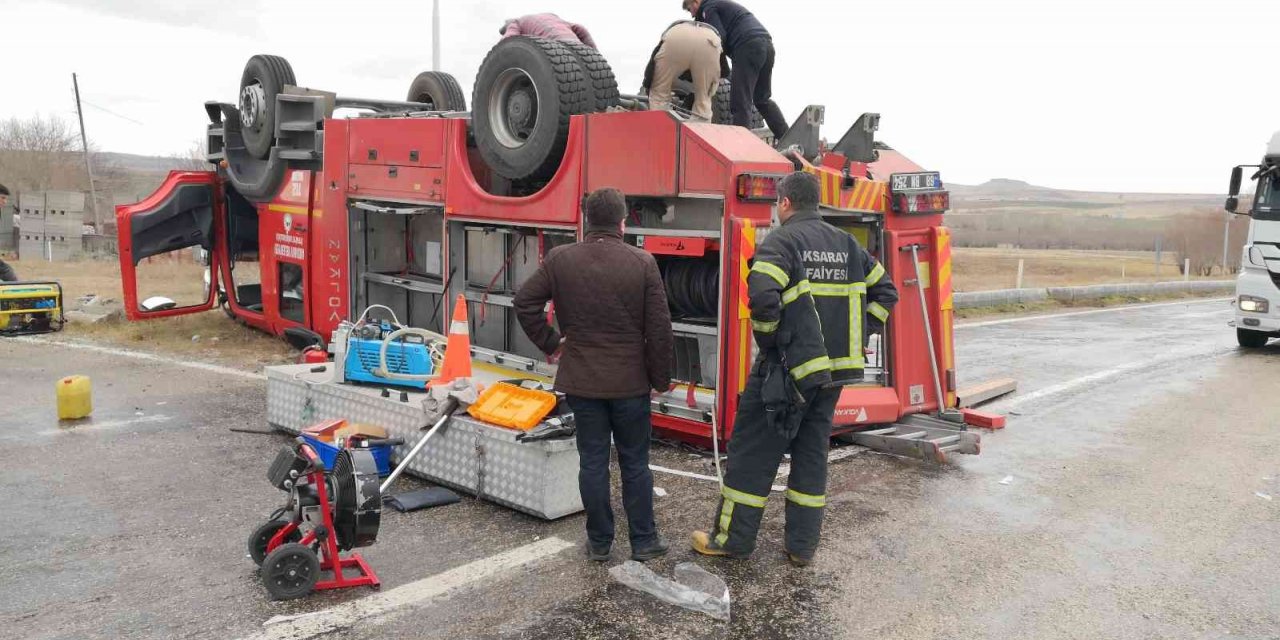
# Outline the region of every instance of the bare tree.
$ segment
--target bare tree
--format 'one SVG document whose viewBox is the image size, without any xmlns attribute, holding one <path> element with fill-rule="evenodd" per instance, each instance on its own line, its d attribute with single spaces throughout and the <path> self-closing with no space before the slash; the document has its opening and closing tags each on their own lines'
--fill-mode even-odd
<svg viewBox="0 0 1280 640">
<path fill-rule="evenodd" d="M 37 115 L 26 119 L 16 117 L 0 122 L 0 173 L 8 186 L 22 190 L 67 189 L 84 191 L 88 185 L 80 150 L 78 134 L 69 123 L 55 116 L 47 117 Z"/>
</svg>

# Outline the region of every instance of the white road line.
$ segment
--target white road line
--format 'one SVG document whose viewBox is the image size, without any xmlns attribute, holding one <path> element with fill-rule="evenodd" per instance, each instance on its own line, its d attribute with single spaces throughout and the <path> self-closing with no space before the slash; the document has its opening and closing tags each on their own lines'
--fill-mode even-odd
<svg viewBox="0 0 1280 640">
<path fill-rule="evenodd" d="M 1021 394 L 1004 401 L 998 401 L 992 405 L 998 404 L 1001 410 L 1010 410 L 1035 401 L 1072 392 L 1080 388 L 1136 371 L 1153 368 L 1165 364 L 1190 358 L 1227 354 L 1231 349 L 1222 349 L 1208 352 L 1201 350 L 1177 352 L 1171 355 L 1148 360 L 1132 362 L 1076 378 L 1025 394 Z"/>
<path fill-rule="evenodd" d="M 1109 313 L 1141 310 L 1174 306 L 1182 306 L 1194 304 L 1220 303 L 1229 301 L 1233 298 L 1213 298 L 1208 299 L 1122 306 L 1084 311 L 1025 316 L 1004 319 L 956 324 L 954 329 L 963 329 L 984 327 L 1040 320 L 1046 320 Z"/>
<path fill-rule="evenodd" d="M 719 479 L 715 476 L 711 476 L 680 470 L 663 467 L 655 465 L 650 465 L 650 470 L 656 472 L 703 480 L 719 483 Z M 781 492 L 786 490 L 786 486 L 772 485 L 771 490 L 775 492 Z"/>
<path fill-rule="evenodd" d="M 57 346 L 165 364 L 255 380 L 265 380 L 265 375 L 260 373 L 254 373 L 233 368 L 195 361 L 188 361 L 147 353 L 114 348 L 78 342 L 68 342 L 30 337 L 13 337 L 5 339 L 11 341 L 46 346 Z"/>
<path fill-rule="evenodd" d="M 377 616 L 386 616 L 406 607 L 422 604 L 452 591 L 549 557 L 576 545 L 557 536 L 544 539 L 376 594 L 319 611 L 293 616 L 277 616 L 264 623 L 265 629 L 259 634 L 251 636 L 252 640 L 302 640 L 350 628 L 360 621 Z"/>
<path fill-rule="evenodd" d="M 163 414 L 100 422 L 88 422 L 78 423 L 73 427 L 42 431 L 38 435 L 49 436 L 73 433 L 86 433 L 120 428 L 134 425 L 168 421 L 172 418 Z"/>
<path fill-rule="evenodd" d="M 654 465 L 650 465 L 651 471 L 719 483 L 718 477 Z M 829 453 L 828 461 L 833 462 L 850 457 L 865 450 L 860 447 L 845 447 Z M 781 464 L 775 479 L 782 479 L 789 476 L 790 464 Z M 774 492 L 785 492 L 788 487 L 780 485 L 773 485 L 770 489 Z"/>
</svg>

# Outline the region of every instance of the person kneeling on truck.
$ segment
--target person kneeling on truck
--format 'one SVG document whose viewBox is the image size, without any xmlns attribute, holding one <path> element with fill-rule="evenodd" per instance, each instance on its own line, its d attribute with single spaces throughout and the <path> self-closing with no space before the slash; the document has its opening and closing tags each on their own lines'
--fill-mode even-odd
<svg viewBox="0 0 1280 640">
<path fill-rule="evenodd" d="M 524 15 L 518 18 L 506 20 L 500 30 L 503 38 L 521 35 L 539 37 L 554 40 L 574 42 L 580 42 L 594 49 L 598 48 L 587 29 L 582 25 L 569 22 L 552 13 Z"/>
<path fill-rule="evenodd" d="M 644 74 L 642 92 L 648 94 L 650 110 L 671 110 L 672 85 L 677 78 L 687 77 L 691 80 L 694 98 L 691 112 L 697 120 L 709 122 L 713 119 L 712 105 L 721 78 L 729 76 L 730 70 L 727 59 L 722 49 L 720 36 L 711 25 L 690 20 L 674 22 L 663 34 L 659 45 L 654 49 Z"/>
</svg>

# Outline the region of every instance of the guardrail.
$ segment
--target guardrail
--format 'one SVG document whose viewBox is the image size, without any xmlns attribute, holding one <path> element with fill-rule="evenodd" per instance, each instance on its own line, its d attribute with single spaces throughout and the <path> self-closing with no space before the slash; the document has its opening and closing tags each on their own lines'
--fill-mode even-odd
<svg viewBox="0 0 1280 640">
<path fill-rule="evenodd" d="M 1172 282 L 1112 284 L 1066 287 L 1033 288 L 1011 289 L 955 293 L 954 300 L 957 309 L 1023 304 L 1051 300 L 1070 302 L 1119 296 L 1162 295 L 1177 293 L 1231 293 L 1234 289 L 1236 280 L 1219 280 L 1215 281 L 1176 281 Z"/>
</svg>

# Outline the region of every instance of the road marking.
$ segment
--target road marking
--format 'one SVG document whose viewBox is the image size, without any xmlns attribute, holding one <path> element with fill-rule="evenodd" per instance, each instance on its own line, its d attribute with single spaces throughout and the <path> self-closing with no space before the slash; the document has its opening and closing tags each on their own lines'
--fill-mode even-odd
<svg viewBox="0 0 1280 640">
<path fill-rule="evenodd" d="M 12 337 L 5 340 L 23 343 L 63 347 L 165 364 L 255 380 L 266 380 L 266 375 L 259 373 L 254 373 L 233 368 L 196 361 L 188 361 L 147 353 L 114 348 L 78 342 L 68 342 L 30 337 Z"/>
<path fill-rule="evenodd" d="M 718 477 L 654 465 L 650 465 L 650 471 L 719 483 Z M 828 457 L 828 462 L 833 462 L 844 459 L 866 450 L 861 447 L 852 446 L 839 449 L 830 453 Z M 791 464 L 781 464 L 775 479 L 782 479 L 789 476 Z M 771 485 L 771 492 L 785 492 L 788 487 L 782 485 Z"/>
<path fill-rule="evenodd" d="M 293 616 L 276 616 L 266 621 L 262 632 L 250 637 L 254 640 L 302 640 L 350 628 L 360 621 L 377 616 L 386 616 L 406 607 L 423 604 L 449 592 L 555 555 L 577 545 L 558 537 L 551 537 L 541 540 L 373 595 L 322 610 Z"/>
<path fill-rule="evenodd" d="M 72 433 L 87 433 L 130 426 L 134 425 L 170 421 L 171 417 L 163 415 L 146 416 L 100 422 L 89 422 L 77 423 L 73 426 L 39 432 L 39 435 L 48 436 Z"/>
<path fill-rule="evenodd" d="M 1161 365 L 1191 358 L 1221 355 L 1231 352 L 1233 349 L 1225 348 L 1211 351 L 1198 350 L 1178 352 L 1170 355 L 1153 359 L 1128 363 L 1076 378 L 1028 393 L 1014 396 L 1004 401 L 997 401 L 991 404 L 999 405 L 1002 410 L 1010 410 L 1034 401 L 1071 392 L 1083 387 L 1136 371 L 1157 367 Z"/>
<path fill-rule="evenodd" d="M 1150 309 L 1173 306 L 1182 306 L 1194 304 L 1220 303 L 1232 300 L 1232 298 L 1212 298 L 1208 299 L 1136 305 L 1130 305 L 1084 311 L 1026 316 L 995 320 L 956 324 L 954 329 L 978 328 L 1038 320 L 1046 320 L 1118 312 Z"/>
</svg>

